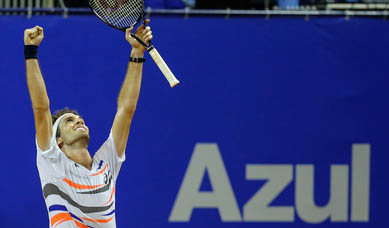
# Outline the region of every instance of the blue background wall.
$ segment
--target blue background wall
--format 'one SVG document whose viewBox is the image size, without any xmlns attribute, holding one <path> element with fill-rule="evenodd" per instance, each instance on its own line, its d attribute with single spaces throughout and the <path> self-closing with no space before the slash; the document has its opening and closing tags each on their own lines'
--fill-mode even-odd
<svg viewBox="0 0 389 228">
<path fill-rule="evenodd" d="M 305 21 L 301 18 L 235 18 L 227 20 L 223 18 L 167 18 L 153 17 L 151 24 L 154 34 L 154 43 L 181 82 L 178 87 L 171 89 L 149 56 L 145 65 L 141 95 L 133 123 L 126 153 L 127 157 L 117 184 L 117 227 L 312 227 L 297 216 L 293 223 L 222 223 L 217 209 L 195 209 L 189 223 L 169 223 L 168 219 L 196 143 L 203 142 L 217 143 L 240 209 L 261 186 L 261 182 L 245 180 L 246 164 L 315 164 L 315 194 L 317 205 L 326 205 L 329 193 L 329 168 L 331 164 L 351 164 L 351 144 L 356 143 L 370 143 L 371 149 L 370 222 L 320 223 L 316 227 L 384 227 L 389 225 L 386 215 L 389 201 L 387 175 L 389 124 L 389 79 L 388 75 L 389 25 L 385 20 L 353 18 L 347 22 L 344 18 L 320 18 Z M 92 16 L 72 16 L 67 19 L 55 16 L 26 18 L 14 16 L 1 16 L 0 95 L 2 103 L 1 120 L 1 157 L 2 169 L 0 219 L 0 227 L 48 227 L 48 220 L 36 165 L 35 134 L 32 110 L 26 83 L 23 53 L 23 30 L 37 24 L 45 28 L 45 38 L 40 48 L 40 61 L 53 111 L 67 106 L 79 110 L 91 130 L 90 150 L 93 154 L 108 136 L 116 109 L 116 100 L 127 66 L 130 49 L 124 38 L 124 33 L 110 28 Z M 294 183 L 286 188 L 272 205 L 294 205 Z M 211 188 L 205 177 L 203 189 Z"/>
</svg>

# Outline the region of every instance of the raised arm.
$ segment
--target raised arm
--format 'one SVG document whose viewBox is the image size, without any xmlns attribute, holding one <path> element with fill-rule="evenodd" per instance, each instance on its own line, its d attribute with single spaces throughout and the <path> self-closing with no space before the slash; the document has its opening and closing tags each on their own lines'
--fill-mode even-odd
<svg viewBox="0 0 389 228">
<path fill-rule="evenodd" d="M 113 123 L 112 130 L 115 145 L 117 149 L 118 156 L 120 157 L 123 155 L 127 142 L 129 134 L 131 122 L 135 111 L 139 96 L 140 89 L 141 85 L 142 76 L 143 62 L 134 62 L 130 61 L 127 71 L 126 76 L 121 89 L 118 99 L 118 103 L 117 112 Z M 129 35 L 133 28 L 131 28 L 126 30 L 126 40 L 132 45 L 131 58 L 143 58 L 146 48 L 133 38 Z M 148 25 L 145 29 L 143 25 L 136 30 L 135 35 L 139 38 L 146 43 L 150 42 L 152 38 L 152 33 Z M 150 20 L 146 20 L 146 24 L 148 24 Z"/>
<path fill-rule="evenodd" d="M 52 134 L 52 124 L 49 99 L 47 93 L 46 88 L 41 71 L 39 65 L 38 59 L 34 55 L 38 47 L 42 41 L 44 37 L 43 28 L 36 26 L 33 28 L 25 30 L 24 35 L 25 48 L 26 66 L 27 82 L 31 100 L 34 114 L 36 132 L 37 140 L 38 145 L 41 150 L 47 150 L 50 144 L 50 138 Z"/>
</svg>

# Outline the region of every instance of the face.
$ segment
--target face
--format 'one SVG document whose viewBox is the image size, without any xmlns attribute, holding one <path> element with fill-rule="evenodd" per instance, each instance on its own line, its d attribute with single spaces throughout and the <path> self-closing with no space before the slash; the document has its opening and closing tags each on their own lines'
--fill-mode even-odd
<svg viewBox="0 0 389 228">
<path fill-rule="evenodd" d="M 69 145 L 70 145 L 79 140 L 88 140 L 85 142 L 89 143 L 89 130 L 84 121 L 80 116 L 73 114 L 70 113 L 65 116 L 61 121 L 59 125 L 60 132 L 60 136 L 58 140 L 60 147 L 62 147 L 62 143 Z"/>
</svg>

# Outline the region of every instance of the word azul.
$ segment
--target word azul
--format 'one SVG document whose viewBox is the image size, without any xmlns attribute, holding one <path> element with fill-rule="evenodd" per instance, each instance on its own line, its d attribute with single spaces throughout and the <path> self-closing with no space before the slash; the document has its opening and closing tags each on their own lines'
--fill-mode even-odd
<svg viewBox="0 0 389 228">
<path fill-rule="evenodd" d="M 169 218 L 169 222 L 189 222 L 194 208 L 217 208 L 223 222 L 294 222 L 296 213 L 302 221 L 309 223 L 320 223 L 328 219 L 332 222 L 349 222 L 349 165 L 330 165 L 330 194 L 328 203 L 324 206 L 316 206 L 314 198 L 314 165 L 310 164 L 299 165 L 285 164 L 246 164 L 246 180 L 268 180 L 245 204 L 241 214 L 217 144 L 198 143 L 196 145 Z M 352 144 L 351 181 L 351 222 L 369 222 L 370 172 L 370 144 Z M 293 168 L 295 168 L 295 206 L 268 206 L 293 180 Z M 206 172 L 208 173 L 212 191 L 200 191 L 200 187 Z"/>
</svg>

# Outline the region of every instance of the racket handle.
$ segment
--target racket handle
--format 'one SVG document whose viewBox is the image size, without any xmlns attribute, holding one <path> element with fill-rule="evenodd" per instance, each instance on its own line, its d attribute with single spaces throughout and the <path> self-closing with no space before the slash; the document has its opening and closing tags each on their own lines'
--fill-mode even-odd
<svg viewBox="0 0 389 228">
<path fill-rule="evenodd" d="M 168 81 L 171 87 L 172 88 L 179 84 L 179 82 L 169 68 L 165 62 L 162 58 L 159 53 L 154 46 L 152 46 L 147 49 L 152 58 L 159 68 L 165 77 Z"/>
</svg>

